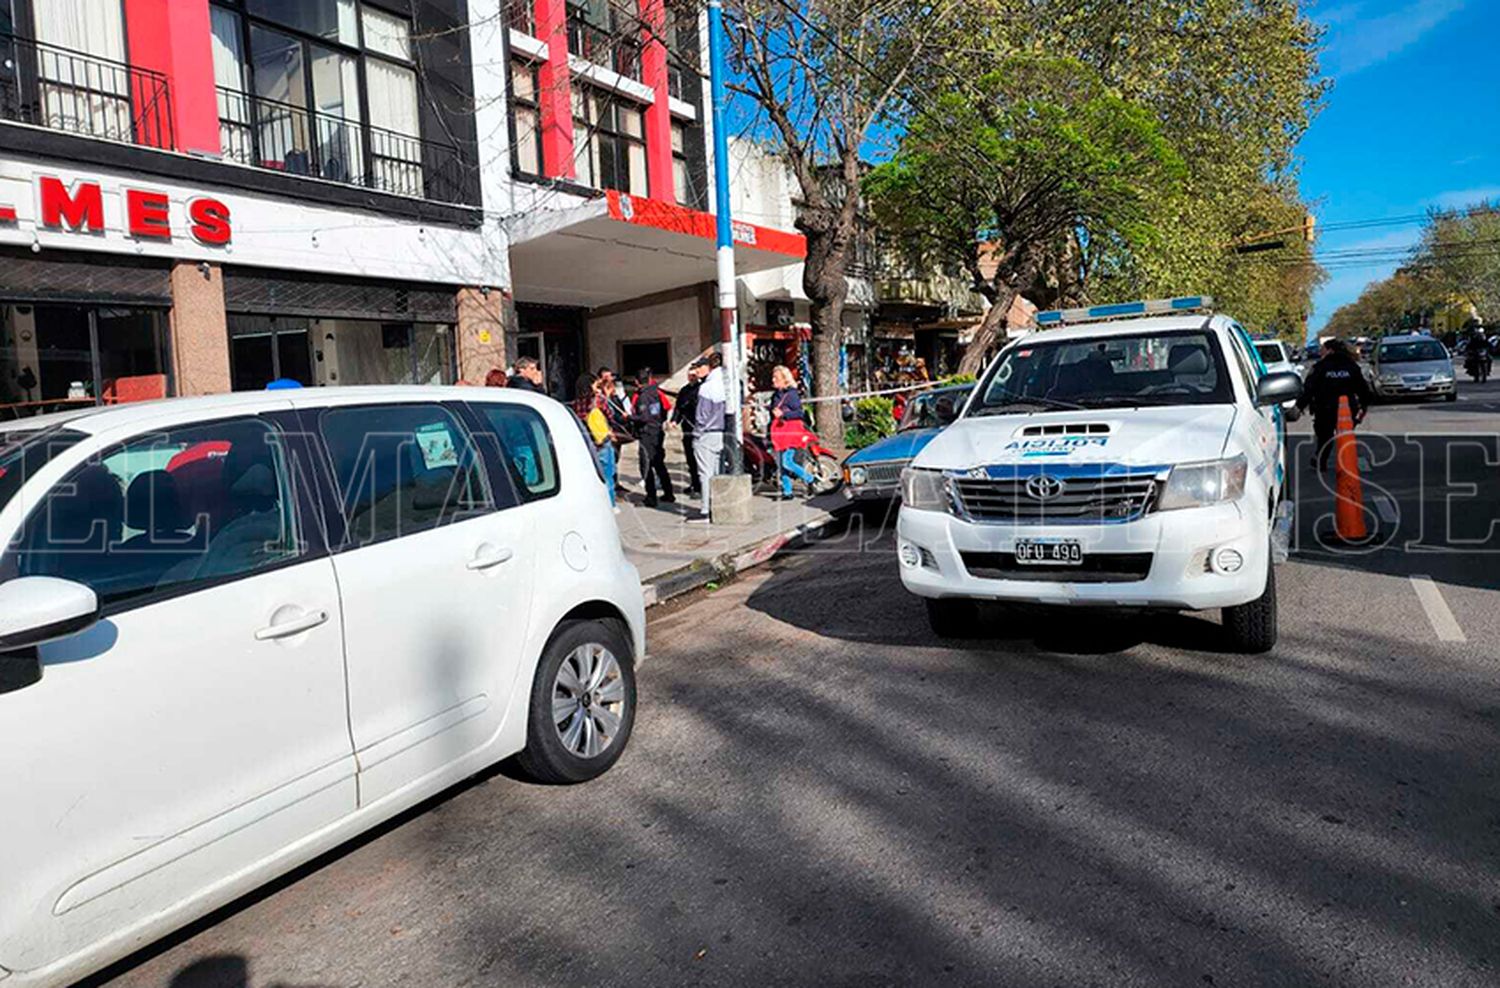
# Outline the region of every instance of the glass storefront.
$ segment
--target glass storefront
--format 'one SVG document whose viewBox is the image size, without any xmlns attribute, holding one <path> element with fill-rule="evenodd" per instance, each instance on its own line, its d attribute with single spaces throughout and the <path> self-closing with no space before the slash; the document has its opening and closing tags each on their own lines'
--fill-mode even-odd
<svg viewBox="0 0 1500 988">
<path fill-rule="evenodd" d="M 304 386 L 407 384 L 452 384 L 456 377 L 452 327 L 447 324 L 229 314 L 228 320 L 231 345 L 231 375 L 235 391 L 260 390 L 273 380 L 292 380 Z"/>
<path fill-rule="evenodd" d="M 170 395 L 165 311 L 143 307 L 0 303 L 0 420 L 8 420 L 83 405 L 137 401 Z"/>
</svg>

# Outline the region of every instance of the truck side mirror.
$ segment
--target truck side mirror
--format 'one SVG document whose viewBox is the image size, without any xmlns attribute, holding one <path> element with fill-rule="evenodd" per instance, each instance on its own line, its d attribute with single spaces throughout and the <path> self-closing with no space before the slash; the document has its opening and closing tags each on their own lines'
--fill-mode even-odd
<svg viewBox="0 0 1500 988">
<path fill-rule="evenodd" d="M 1303 382 L 1299 374 L 1291 372 L 1280 372 L 1264 375 L 1257 384 L 1255 400 L 1257 406 L 1275 405 L 1300 399 L 1303 389 Z"/>
</svg>

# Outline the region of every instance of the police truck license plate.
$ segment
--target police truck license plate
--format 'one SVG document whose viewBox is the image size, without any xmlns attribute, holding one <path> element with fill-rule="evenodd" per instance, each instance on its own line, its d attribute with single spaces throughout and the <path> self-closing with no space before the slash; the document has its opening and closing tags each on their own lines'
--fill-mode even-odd
<svg viewBox="0 0 1500 988">
<path fill-rule="evenodd" d="M 1017 564 L 1030 565 L 1081 565 L 1083 558 L 1080 542 L 1068 540 L 1047 541 L 1035 540 L 1017 540 L 1015 547 L 1015 556 Z"/>
</svg>

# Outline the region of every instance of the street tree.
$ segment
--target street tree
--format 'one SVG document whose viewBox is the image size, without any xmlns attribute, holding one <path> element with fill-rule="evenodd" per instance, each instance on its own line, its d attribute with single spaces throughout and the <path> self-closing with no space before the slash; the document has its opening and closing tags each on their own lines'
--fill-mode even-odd
<svg viewBox="0 0 1500 988">
<path fill-rule="evenodd" d="M 881 228 L 894 232 L 910 251 L 964 269 L 991 305 L 960 365 L 959 373 L 977 373 L 998 336 L 1014 299 L 1051 269 L 1119 266 L 1121 257 L 1149 242 L 1154 235 L 1150 203 L 1170 194 L 1186 168 L 1146 108 L 1123 98 L 1104 85 L 1095 70 L 1075 60 L 1016 54 L 960 89 L 952 89 L 911 120 L 895 156 L 871 171 L 863 186 Z"/>
<path fill-rule="evenodd" d="M 1427 278 L 1454 299 L 1471 305 L 1487 326 L 1500 322 L 1500 203 L 1483 202 L 1463 209 L 1433 213 L 1425 225 L 1416 263 Z"/>
<path fill-rule="evenodd" d="M 784 156 L 797 183 L 799 199 L 796 226 L 808 242 L 802 285 L 811 303 L 814 391 L 823 394 L 836 393 L 848 269 L 860 230 L 859 188 L 867 152 L 884 134 L 899 130 L 909 111 L 916 70 L 931 60 L 959 5 L 953 0 L 726 0 L 737 79 L 731 88 L 749 99 L 758 112 L 748 129 Z"/>
</svg>

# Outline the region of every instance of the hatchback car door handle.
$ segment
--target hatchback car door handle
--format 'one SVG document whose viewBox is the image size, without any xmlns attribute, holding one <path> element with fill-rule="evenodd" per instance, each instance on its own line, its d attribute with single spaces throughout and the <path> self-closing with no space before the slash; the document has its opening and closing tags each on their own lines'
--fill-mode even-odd
<svg viewBox="0 0 1500 988">
<path fill-rule="evenodd" d="M 495 548 L 484 546 L 479 549 L 476 554 L 467 564 L 467 569 L 477 571 L 492 568 L 508 561 L 513 557 L 513 551 L 508 548 Z"/>
<path fill-rule="evenodd" d="M 301 617 L 270 625 L 255 632 L 255 639 L 259 641 L 274 640 L 293 636 L 308 631 L 329 621 L 329 613 L 323 609 L 307 613 Z"/>
</svg>

